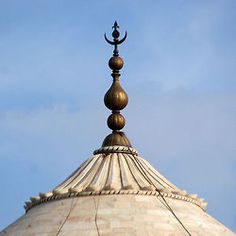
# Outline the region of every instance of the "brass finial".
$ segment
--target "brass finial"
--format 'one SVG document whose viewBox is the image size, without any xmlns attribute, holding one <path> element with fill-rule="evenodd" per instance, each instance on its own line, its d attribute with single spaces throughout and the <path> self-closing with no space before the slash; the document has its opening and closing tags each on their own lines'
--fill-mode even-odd
<svg viewBox="0 0 236 236">
<path fill-rule="evenodd" d="M 111 110 L 112 114 L 108 117 L 107 122 L 108 127 L 113 131 L 111 134 L 106 137 L 103 143 L 103 147 L 106 146 L 115 146 L 113 145 L 122 146 L 126 146 L 131 147 L 130 143 L 124 133 L 120 131 L 125 125 L 125 118 L 120 114 L 120 110 L 124 109 L 128 103 L 128 97 L 127 95 L 121 86 L 119 82 L 119 78 L 120 76 L 119 71 L 123 66 L 123 61 L 121 57 L 119 57 L 118 45 L 124 42 L 127 36 L 127 32 L 125 32 L 125 36 L 120 40 L 119 38 L 120 34 L 118 30 L 120 28 L 115 20 L 113 27 L 112 37 L 113 35 L 113 41 L 109 40 L 106 35 L 104 35 L 105 39 L 109 44 L 114 45 L 113 55 L 110 59 L 108 65 L 112 71 L 111 75 L 113 79 L 113 82 L 110 88 L 107 92 L 104 97 L 104 102 L 107 108 Z"/>
</svg>

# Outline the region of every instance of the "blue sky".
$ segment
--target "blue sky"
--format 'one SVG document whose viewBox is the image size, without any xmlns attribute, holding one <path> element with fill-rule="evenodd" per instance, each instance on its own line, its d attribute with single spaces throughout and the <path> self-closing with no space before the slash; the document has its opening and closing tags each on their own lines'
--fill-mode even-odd
<svg viewBox="0 0 236 236">
<path fill-rule="evenodd" d="M 123 113 L 126 119 L 125 131 L 134 147 L 159 171 L 179 187 L 206 199 L 208 203 L 207 212 L 236 232 L 236 205 L 233 201 L 236 197 L 236 80 L 236 0 L 211 0 L 124 1 L 103 0 L 99 1 L 66 0 L 0 1 L 0 182 L 1 190 L 0 213 L 0 230 L 24 213 L 23 204 L 29 197 L 51 189 L 66 177 L 98 148 L 109 131 L 105 124 L 109 112 L 103 104 L 103 97 L 111 83 L 110 73 L 107 63 L 112 53 L 112 49 L 103 39 L 104 32 L 110 33 L 114 20 L 118 20 L 121 32 L 128 31 L 128 39 L 119 49 L 125 63 L 120 82 L 129 96 L 129 104 Z"/>
</svg>

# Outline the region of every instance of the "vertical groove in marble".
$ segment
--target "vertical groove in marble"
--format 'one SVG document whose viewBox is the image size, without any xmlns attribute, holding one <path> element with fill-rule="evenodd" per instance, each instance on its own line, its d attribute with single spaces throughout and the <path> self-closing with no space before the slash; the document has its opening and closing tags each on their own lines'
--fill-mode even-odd
<svg viewBox="0 0 236 236">
<path fill-rule="evenodd" d="M 55 187 L 54 189 L 57 190 L 61 190 L 65 188 L 75 179 L 76 179 L 76 178 L 81 172 L 81 171 L 85 169 L 85 168 L 90 162 L 95 161 L 94 158 L 95 157 L 91 157 L 89 158 L 82 163 L 75 171 L 60 184 Z"/>
<path fill-rule="evenodd" d="M 145 159 L 138 157 L 138 160 L 140 164 L 144 167 L 146 173 L 152 176 L 153 176 L 153 178 L 164 186 L 164 188 L 172 189 L 173 190 L 180 191 L 180 189 L 179 189 L 169 181 L 157 171 L 149 164 L 151 163 L 148 163 Z"/>
<path fill-rule="evenodd" d="M 110 160 L 110 164 L 108 172 L 108 177 L 105 184 L 104 189 L 105 190 L 110 190 L 121 189 L 121 182 L 120 169 L 118 161 L 118 156 L 116 155 L 112 155 L 110 154 L 109 156 Z"/>
</svg>

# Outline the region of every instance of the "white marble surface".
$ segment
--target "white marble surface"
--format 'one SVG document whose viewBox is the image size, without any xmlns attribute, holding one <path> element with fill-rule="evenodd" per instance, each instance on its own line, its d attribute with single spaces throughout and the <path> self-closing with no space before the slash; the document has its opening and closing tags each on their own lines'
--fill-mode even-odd
<svg viewBox="0 0 236 236">
<path fill-rule="evenodd" d="M 30 209 L 28 212 L 0 233 L 0 236 L 57 236 L 68 236 L 99 235 L 103 236 L 108 235 L 139 235 L 162 236 L 187 235 L 184 230 L 168 209 L 164 206 L 161 198 L 156 196 L 138 195 L 98 195 L 94 196 L 89 196 L 70 198 L 43 203 Z M 183 223 L 187 229 L 191 232 L 191 235 L 205 236 L 218 235 L 233 236 L 235 234 L 213 218 L 207 214 L 199 207 L 194 204 L 185 201 L 166 198 L 166 200 Z"/>
</svg>

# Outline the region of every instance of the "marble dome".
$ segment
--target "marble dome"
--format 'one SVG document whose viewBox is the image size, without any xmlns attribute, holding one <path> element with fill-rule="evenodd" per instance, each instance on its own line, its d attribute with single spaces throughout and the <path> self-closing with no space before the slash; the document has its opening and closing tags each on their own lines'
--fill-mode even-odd
<svg viewBox="0 0 236 236">
<path fill-rule="evenodd" d="M 59 185 L 49 192 L 45 193 L 40 193 L 39 196 L 33 197 L 25 205 L 26 213 L 16 221 L 1 232 L 0 236 L 29 236 L 33 235 L 48 236 L 107 235 L 199 235 L 227 235 L 231 236 L 236 235 L 223 225 L 205 212 L 206 203 L 196 195 L 192 195 L 182 191 L 171 183 L 152 167 L 149 163 L 139 156 L 135 150 L 131 148 L 116 146 L 112 146 L 97 150 L 95 155 L 88 159 L 73 173 Z M 185 227 L 189 233 L 186 232 Z"/>
</svg>

